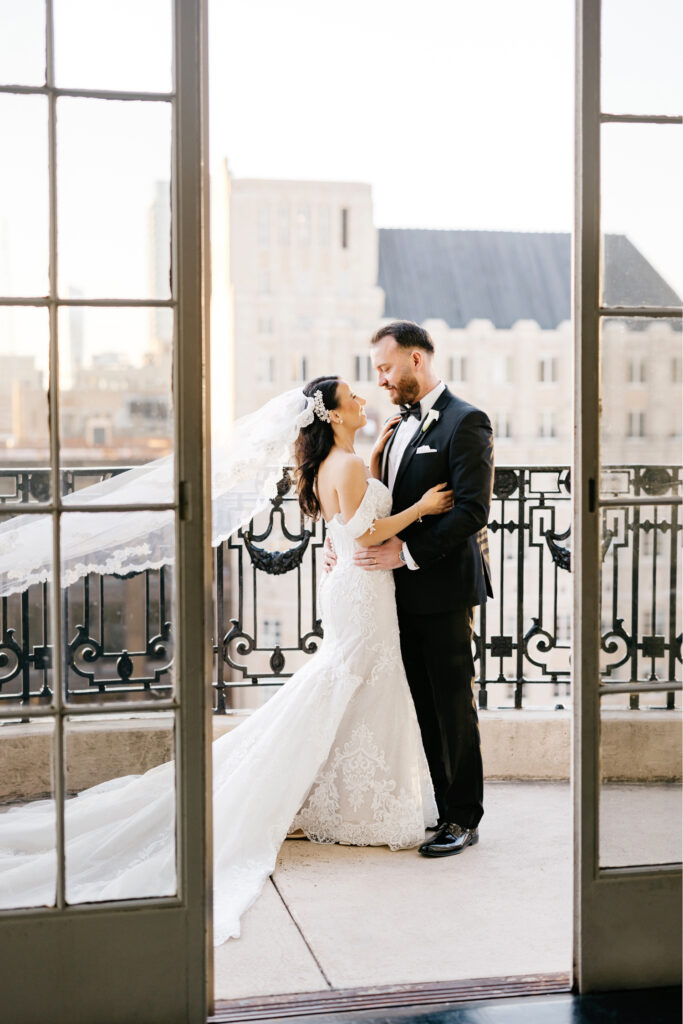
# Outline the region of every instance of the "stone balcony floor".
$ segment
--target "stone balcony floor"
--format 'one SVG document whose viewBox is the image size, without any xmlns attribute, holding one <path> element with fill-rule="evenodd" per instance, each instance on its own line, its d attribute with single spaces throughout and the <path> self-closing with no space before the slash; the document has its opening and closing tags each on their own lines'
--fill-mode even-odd
<svg viewBox="0 0 683 1024">
<path fill-rule="evenodd" d="M 242 936 L 215 950 L 215 998 L 221 1000 L 288 993 L 512 975 L 572 971 L 572 853 L 570 785 L 564 782 L 488 782 L 479 844 L 457 856 L 429 862 L 414 850 L 391 852 L 387 849 L 319 845 L 304 841 L 286 841 L 281 851 L 275 872 L 258 901 L 243 919 Z M 619 784 L 606 787 L 602 813 L 603 865 L 680 861 L 681 857 L 681 786 L 676 784 Z"/>
</svg>

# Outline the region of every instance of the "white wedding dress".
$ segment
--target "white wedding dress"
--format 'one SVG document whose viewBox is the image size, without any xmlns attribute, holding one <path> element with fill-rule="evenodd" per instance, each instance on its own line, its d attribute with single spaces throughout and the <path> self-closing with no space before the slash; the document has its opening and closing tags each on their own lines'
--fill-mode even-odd
<svg viewBox="0 0 683 1024">
<path fill-rule="evenodd" d="M 401 660 L 392 571 L 362 571 L 352 561 L 356 538 L 372 528 L 373 521 L 391 513 L 391 494 L 381 482 L 371 478 L 358 510 L 346 525 L 338 515 L 327 525 L 339 560 L 321 582 L 319 600 L 325 635 L 318 652 L 259 710 L 213 744 L 214 872 L 214 940 L 217 945 L 240 934 L 240 918 L 258 896 L 288 832 L 300 829 L 314 842 L 388 846 L 394 850 L 419 845 L 438 814 L 413 704 Z M 138 776 L 130 776 L 95 786 L 68 800 L 65 807 L 66 895 L 70 903 L 172 894 L 175 890 L 173 761 Z M 0 814 L 0 907 L 42 905 L 55 899 L 54 810 L 52 802 L 39 801 Z"/>
</svg>

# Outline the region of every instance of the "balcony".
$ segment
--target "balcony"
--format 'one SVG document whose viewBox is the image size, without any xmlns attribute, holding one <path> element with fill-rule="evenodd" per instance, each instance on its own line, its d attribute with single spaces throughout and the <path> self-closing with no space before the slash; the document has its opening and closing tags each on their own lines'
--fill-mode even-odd
<svg viewBox="0 0 683 1024">
<path fill-rule="evenodd" d="M 565 709 L 571 704 L 570 625 L 570 472 L 566 466 L 507 466 L 496 469 L 489 537 L 496 598 L 476 612 L 475 650 L 477 700 L 480 710 Z M 315 599 L 325 527 L 302 520 L 286 470 L 269 514 L 215 549 L 215 712 L 220 717 L 261 699 L 316 651 L 323 633 Z M 681 583 L 680 524 L 673 504 L 670 515 L 644 504 L 637 508 L 606 510 L 603 515 L 602 671 L 605 683 L 646 679 L 659 685 L 646 704 L 671 711 L 676 707 L 675 693 L 666 686 L 680 667 L 682 637 L 676 633 Z M 173 569 L 169 566 L 123 577 L 89 575 L 64 590 L 66 699 L 124 703 L 132 698 L 151 701 L 171 689 L 173 665 Z M 45 582 L 1 601 L 0 701 L 16 705 L 22 716 L 51 696 L 52 646 L 49 636 L 49 586 Z M 605 468 L 602 487 L 612 496 L 675 496 L 681 493 L 681 467 L 630 465 Z M 46 469 L 0 470 L 0 508 L 7 513 L 19 512 L 21 504 L 45 498 Z M 64 469 L 61 476 L 64 494 L 123 471 L 128 467 Z M 641 698 L 633 695 L 628 708 L 638 710 Z M 623 706 L 615 695 L 611 706 Z"/>
<path fill-rule="evenodd" d="M 492 779 L 557 781 L 569 779 L 571 680 L 570 645 L 570 477 L 568 467 L 507 466 L 496 469 L 489 534 L 496 598 L 477 611 L 475 642 L 476 687 L 487 776 Z M 670 515 L 644 506 L 605 511 L 603 522 L 603 680 L 621 683 L 644 678 L 657 686 L 647 697 L 604 697 L 602 757 L 604 778 L 634 783 L 680 779 L 679 699 L 667 686 L 681 669 L 681 635 L 676 633 L 681 581 L 680 525 L 674 505 Z M 169 566 L 124 577 L 90 575 L 63 590 L 65 699 L 117 705 L 120 711 L 74 734 L 71 788 L 76 790 L 125 772 L 143 771 L 171 756 L 171 730 L 155 716 L 158 727 L 125 713 L 129 700 L 154 701 L 171 690 L 173 667 L 173 569 Z M 235 726 L 317 649 L 323 633 L 315 598 L 325 526 L 302 521 L 287 470 L 268 514 L 215 549 L 214 707 L 216 733 Z M 16 726 L 2 730 L 0 799 L 33 799 L 49 789 L 47 746 L 50 740 L 43 724 L 31 720 L 31 709 L 51 699 L 50 586 L 44 582 L 0 601 L 0 703 L 17 709 Z M 675 495 L 681 492 L 680 466 L 609 466 L 602 485 L 616 495 Z M 7 512 L 45 497 L 46 470 L 26 468 L 0 472 L 0 501 Z M 65 494 L 127 468 L 66 468 L 61 476 Z"/>
<path fill-rule="evenodd" d="M 486 778 L 486 811 L 480 846 L 456 859 L 427 864 L 413 851 L 330 847 L 288 840 L 263 896 L 244 919 L 242 940 L 219 948 L 216 959 L 216 998 L 223 999 L 382 986 L 544 972 L 566 980 L 571 966 L 570 635 L 570 476 L 567 466 L 510 466 L 497 469 L 489 530 L 496 599 L 478 611 L 475 641 L 476 686 Z M 680 755 L 680 695 L 667 687 L 681 669 L 681 637 L 676 631 L 681 575 L 680 525 L 675 515 L 645 506 L 607 511 L 603 523 L 603 677 L 606 682 L 647 678 L 658 686 L 645 697 L 606 697 L 602 734 L 602 862 L 613 864 L 680 860 Z M 172 757 L 172 717 L 163 714 L 148 718 L 125 712 L 130 699 L 154 701 L 173 687 L 173 569 L 168 566 L 126 577 L 90 575 L 64 590 L 66 697 L 72 702 L 116 703 L 121 713 L 94 718 L 67 737 L 70 793 L 121 774 L 141 772 Z M 215 550 L 214 735 L 235 727 L 318 648 L 322 633 L 316 599 L 324 526 L 302 521 L 286 472 L 269 513 Z M 51 699 L 53 649 L 49 637 L 49 585 L 41 584 L 1 601 L 0 701 L 17 709 L 17 719 L 0 727 L 0 803 L 32 800 L 49 792 L 51 725 L 31 718 L 32 708 Z M 610 466 L 602 483 L 616 495 L 677 495 L 682 484 L 679 466 Z M 19 469 L 0 473 L 0 498 L 7 512 L 44 496 L 45 470 Z M 69 493 L 126 467 L 63 470 L 63 489 Z M 638 848 L 628 841 L 635 835 L 647 836 Z"/>
<path fill-rule="evenodd" d="M 319 1013 L 325 1012 L 325 995 L 345 989 L 371 991 L 381 985 L 385 1007 L 387 986 L 399 994 L 416 983 L 433 985 L 441 1001 L 448 1001 L 449 983 L 474 979 L 547 975 L 547 984 L 569 987 L 572 961 L 572 821 L 569 783 L 487 781 L 480 844 L 457 857 L 428 862 L 412 849 L 393 853 L 384 848 L 322 846 L 303 841 L 286 841 L 264 893 L 243 918 L 241 940 L 228 942 L 215 951 L 215 994 L 218 1001 L 272 997 L 271 1011 L 276 1014 L 279 995 L 308 992 Z M 604 863 L 628 863 L 635 851 L 624 848 L 623 836 L 633 824 L 644 838 L 637 854 L 644 863 L 680 859 L 681 787 L 672 785 L 653 787 L 621 785 L 612 789 L 603 823 L 606 840 Z"/>
</svg>

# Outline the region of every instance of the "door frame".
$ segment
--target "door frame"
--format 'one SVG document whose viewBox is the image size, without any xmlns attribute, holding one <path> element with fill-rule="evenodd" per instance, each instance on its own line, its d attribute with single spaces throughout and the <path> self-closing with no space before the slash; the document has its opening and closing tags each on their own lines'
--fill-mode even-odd
<svg viewBox="0 0 683 1024">
<path fill-rule="evenodd" d="M 55 907 L 0 912 L 0 985 L 4 1007 L 16 1024 L 49 1018 L 54 1022 L 115 1024 L 144 1019 L 149 1024 L 206 1020 L 210 1005 L 206 984 L 212 985 L 211 887 L 211 682 L 212 674 L 211 617 L 210 452 L 208 311 L 209 307 L 208 236 L 207 0 L 173 0 L 173 93 L 156 96 L 172 104 L 172 271 L 176 318 L 173 376 L 175 420 L 176 490 L 172 504 L 176 525 L 176 697 L 154 703 L 174 710 L 176 719 L 178 892 L 177 897 L 69 906 L 63 898 L 63 847 L 58 853 L 58 899 Z M 34 87 L 6 87 L 3 91 L 46 95 L 52 114 L 49 125 L 51 224 L 50 235 L 50 296 L 19 299 L 20 304 L 48 307 L 51 324 L 50 391 L 52 479 L 58 486 L 59 422 L 57 312 L 56 136 L 54 115 L 60 90 L 54 84 L 52 0 L 46 0 L 46 85 Z M 55 705 L 38 709 L 56 722 L 54 754 L 56 795 L 63 795 L 63 724 L 68 713 L 61 699 L 61 658 L 53 659 Z M 57 522 L 62 509 L 59 486 L 54 487 L 52 503 L 42 507 Z M 97 90 L 99 99 L 145 99 L 145 94 L 133 95 Z M 53 600 L 53 636 L 61 636 L 59 600 Z M 59 580 L 59 530 L 55 527 L 55 580 Z M 58 836 L 63 832 L 58 810 Z"/>
<path fill-rule="evenodd" d="M 573 492 L 574 582 L 574 706 L 573 729 L 574 862 L 574 980 L 580 992 L 679 984 L 681 977 L 680 911 L 681 901 L 681 867 L 666 865 L 601 869 L 599 861 L 600 736 L 600 523 L 601 519 L 599 430 L 600 424 L 600 324 L 605 312 L 601 307 L 600 161 L 601 101 L 601 0 L 576 0 L 576 116 L 574 281 L 575 380 Z M 681 315 L 680 310 L 654 310 L 654 315 Z M 634 309 L 626 311 L 632 315 L 646 315 Z"/>
</svg>

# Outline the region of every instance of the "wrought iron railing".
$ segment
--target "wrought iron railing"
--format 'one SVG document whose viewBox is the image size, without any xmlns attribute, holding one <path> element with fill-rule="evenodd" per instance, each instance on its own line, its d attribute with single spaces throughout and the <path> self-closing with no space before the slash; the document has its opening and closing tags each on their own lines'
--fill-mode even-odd
<svg viewBox="0 0 683 1024">
<path fill-rule="evenodd" d="M 567 467 L 508 466 L 496 469 L 489 541 L 496 598 L 476 611 L 475 650 L 479 706 L 523 706 L 542 683 L 562 702 L 570 693 L 570 475 Z M 323 524 L 303 521 L 286 472 L 269 511 L 215 550 L 215 706 L 219 715 L 238 702 L 243 688 L 279 685 L 316 650 L 323 634 L 316 598 L 325 533 Z M 674 693 L 665 687 L 680 674 L 682 636 L 677 625 L 681 599 L 681 529 L 677 506 L 607 509 L 603 514 L 603 676 L 609 679 L 661 681 L 662 706 L 674 708 Z M 173 568 L 169 566 L 123 577 L 90 575 L 62 591 L 66 699 L 128 700 L 167 694 L 173 683 Z M 50 585 L 44 583 L 0 601 L 0 699 L 27 708 L 51 697 Z M 603 476 L 603 488 L 616 495 L 680 495 L 680 466 L 610 466 Z M 44 469 L 0 470 L 0 507 L 13 514 L 22 503 L 47 498 L 48 477 Z M 127 468 L 89 468 L 63 470 L 64 494 Z"/>
</svg>

